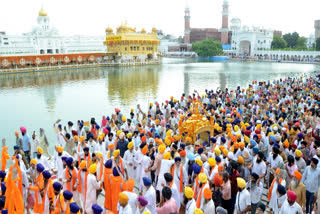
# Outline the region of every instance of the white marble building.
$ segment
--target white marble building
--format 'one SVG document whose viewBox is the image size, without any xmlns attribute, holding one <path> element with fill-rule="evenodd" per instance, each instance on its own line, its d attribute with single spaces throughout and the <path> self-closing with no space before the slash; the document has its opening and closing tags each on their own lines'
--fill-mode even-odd
<svg viewBox="0 0 320 214">
<path fill-rule="evenodd" d="M 105 39 L 105 35 L 99 36 L 63 36 L 58 33 L 57 29 L 50 25 L 50 19 L 46 12 L 41 8 L 37 20 L 37 26 L 32 29 L 31 32 L 26 33 L 22 35 L 8 35 L 4 32 L 0 32 L 0 56 L 28 55 L 53 54 L 80 53 L 102 53 L 106 52 L 106 47 L 103 43 Z"/>
<path fill-rule="evenodd" d="M 249 28 L 248 26 L 241 26 L 241 20 L 238 18 L 234 18 L 231 20 L 231 24 L 230 28 L 232 31 L 232 33 L 231 50 L 227 52 L 235 55 L 250 56 L 254 56 L 255 52 L 261 50 L 269 50 L 271 49 L 271 45 L 273 38 L 273 30 L 272 30 L 256 27 Z"/>
</svg>

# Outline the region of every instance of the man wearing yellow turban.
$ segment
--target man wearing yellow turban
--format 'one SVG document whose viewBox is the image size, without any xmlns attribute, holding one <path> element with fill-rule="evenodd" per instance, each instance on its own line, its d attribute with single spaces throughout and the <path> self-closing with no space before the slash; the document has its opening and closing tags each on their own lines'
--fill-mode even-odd
<svg viewBox="0 0 320 214">
<path fill-rule="evenodd" d="M 132 213 L 136 213 L 136 204 L 138 197 L 138 195 L 133 191 L 135 184 L 135 180 L 132 178 L 130 178 L 125 184 L 125 191 L 122 192 L 127 195 L 129 199 L 128 204 L 130 205 L 132 212 Z"/>
<path fill-rule="evenodd" d="M 124 165 L 124 162 L 121 156 L 120 155 L 120 150 L 118 149 L 114 151 L 113 154 L 113 160 L 117 167 L 118 166 L 120 169 L 120 174 L 121 172 L 122 176 L 125 176 L 126 175 L 128 179 L 128 175 L 127 170 Z"/>
<path fill-rule="evenodd" d="M 49 163 L 48 158 L 43 155 L 43 149 L 40 147 L 38 147 L 37 150 L 37 155 L 36 159 L 37 163 L 41 163 L 45 168 L 45 170 L 51 170 L 52 168 L 52 167 Z"/>
<path fill-rule="evenodd" d="M 87 177 L 87 190 L 85 198 L 86 198 L 85 204 L 84 207 L 85 212 L 90 213 L 92 205 L 97 203 L 96 196 L 97 190 L 100 189 L 100 182 L 97 181 L 96 174 L 97 166 L 96 164 L 92 164 L 89 168 L 89 173 Z"/>
<path fill-rule="evenodd" d="M 194 211 L 196 207 L 196 203 L 194 198 L 193 197 L 194 193 L 191 187 L 185 187 L 184 190 L 184 203 L 186 208 L 186 212 L 187 214 L 192 213 L 194 212 L 192 211 Z"/>
<path fill-rule="evenodd" d="M 199 197 L 196 197 L 197 201 L 196 202 L 196 207 L 200 209 L 203 209 L 204 204 L 205 200 L 204 195 L 204 189 L 206 188 L 210 188 L 208 182 L 207 183 L 207 178 L 206 174 L 202 173 L 200 173 L 197 178 L 195 182 L 199 182 L 200 183 L 199 187 L 199 191 L 195 192 L 195 194 Z"/>
<path fill-rule="evenodd" d="M 123 193 L 123 192 L 119 194 L 119 206 L 120 204 L 119 214 L 133 213 L 133 212 L 130 205 L 128 204 L 129 198 L 126 193 L 125 195 L 125 193 Z"/>
<path fill-rule="evenodd" d="M 135 178 L 136 168 L 134 160 L 135 155 L 136 151 L 135 153 L 133 146 L 133 142 L 132 141 L 127 145 L 128 149 L 124 154 L 123 160 L 125 161 L 126 165 L 127 172 L 128 174 L 128 178 Z"/>
<path fill-rule="evenodd" d="M 243 178 L 239 177 L 237 179 L 238 192 L 236 198 L 235 209 L 235 213 L 244 213 L 248 212 L 251 208 L 251 200 L 249 191 L 245 188 L 246 186 L 246 182 Z"/>
</svg>

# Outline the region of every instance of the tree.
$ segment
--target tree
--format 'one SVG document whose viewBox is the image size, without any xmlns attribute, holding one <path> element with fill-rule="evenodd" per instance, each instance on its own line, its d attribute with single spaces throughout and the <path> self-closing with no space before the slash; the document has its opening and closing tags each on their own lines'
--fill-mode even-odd
<svg viewBox="0 0 320 214">
<path fill-rule="evenodd" d="M 273 41 L 272 41 L 271 45 L 272 49 L 283 49 L 287 47 L 287 42 L 282 38 L 278 35 L 274 35 Z"/>
<path fill-rule="evenodd" d="M 192 51 L 196 52 L 200 57 L 207 57 L 219 55 L 223 54 L 223 50 L 220 41 L 216 41 L 212 39 L 204 39 L 206 40 L 196 42 L 192 44 Z"/>
<path fill-rule="evenodd" d="M 316 47 L 315 45 L 316 51 L 320 51 L 320 38 L 317 38 L 316 43 Z"/>
<path fill-rule="evenodd" d="M 306 43 L 307 39 L 306 37 L 299 37 L 297 40 L 296 45 L 296 49 L 299 50 L 303 50 L 307 49 Z"/>
<path fill-rule="evenodd" d="M 292 33 L 293 34 L 289 33 L 288 33 L 283 36 L 283 39 L 287 42 L 287 46 L 290 48 L 295 48 L 297 44 L 297 41 L 299 37 L 299 34 L 296 32 Z"/>
</svg>

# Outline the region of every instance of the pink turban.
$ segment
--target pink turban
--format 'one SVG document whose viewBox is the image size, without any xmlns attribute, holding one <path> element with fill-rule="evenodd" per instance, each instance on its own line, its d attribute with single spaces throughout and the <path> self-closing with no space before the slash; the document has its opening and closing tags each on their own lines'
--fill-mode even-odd
<svg viewBox="0 0 320 214">
<path fill-rule="evenodd" d="M 294 192 L 290 190 L 288 190 L 287 193 L 288 198 L 291 202 L 295 202 L 297 197 L 295 192 Z"/>
<path fill-rule="evenodd" d="M 160 125 L 165 125 L 166 123 L 166 121 L 165 120 L 161 120 Z"/>
<path fill-rule="evenodd" d="M 27 132 L 26 131 L 26 128 L 24 127 L 20 127 L 20 131 L 23 133 Z"/>
<path fill-rule="evenodd" d="M 103 132 L 106 136 L 109 132 L 108 129 L 104 128 L 103 131 Z"/>
</svg>

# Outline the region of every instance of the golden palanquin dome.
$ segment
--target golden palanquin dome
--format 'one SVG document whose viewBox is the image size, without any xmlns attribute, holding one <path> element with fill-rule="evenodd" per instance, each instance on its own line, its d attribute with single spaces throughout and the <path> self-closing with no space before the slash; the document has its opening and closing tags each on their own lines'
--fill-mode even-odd
<svg viewBox="0 0 320 214">
<path fill-rule="evenodd" d="M 152 29 L 152 33 L 157 33 L 157 30 L 154 26 Z"/>
<path fill-rule="evenodd" d="M 106 29 L 106 33 L 113 33 L 113 29 L 109 27 Z"/>
<path fill-rule="evenodd" d="M 142 27 L 141 33 L 144 34 L 146 33 L 146 30 L 143 28 Z"/>
<path fill-rule="evenodd" d="M 136 28 L 129 27 L 127 23 L 127 22 L 126 20 L 125 24 L 123 24 L 117 28 L 117 33 L 136 33 Z"/>
<path fill-rule="evenodd" d="M 193 143 L 197 140 L 197 135 L 202 133 L 203 132 L 208 132 L 208 137 L 213 136 L 214 128 L 214 118 L 211 116 L 205 111 L 203 106 L 200 101 L 194 101 L 188 111 L 185 115 L 180 116 L 179 125 L 179 132 L 181 139 L 186 140 L 187 137 L 191 138 L 191 139 Z M 186 118 L 189 113 L 192 115 L 188 118 Z M 208 118 L 209 116 L 210 120 Z"/>
<path fill-rule="evenodd" d="M 39 16 L 47 16 L 47 14 L 43 9 L 43 7 L 39 12 Z"/>
</svg>

